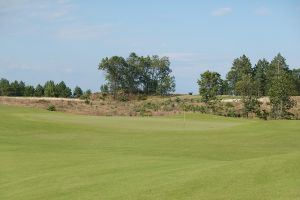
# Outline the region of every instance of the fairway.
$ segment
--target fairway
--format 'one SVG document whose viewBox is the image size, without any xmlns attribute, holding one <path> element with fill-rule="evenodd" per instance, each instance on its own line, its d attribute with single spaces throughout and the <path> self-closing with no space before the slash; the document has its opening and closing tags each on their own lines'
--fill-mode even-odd
<svg viewBox="0 0 300 200">
<path fill-rule="evenodd" d="M 196 199 L 265 200 L 291 200 L 300 199 L 300 121 L 268 121 L 227 118 L 211 115 L 187 114 L 185 122 L 183 116 L 155 117 L 99 117 L 75 115 L 29 108 L 13 107 L 0 105 L 0 200 L 77 200 L 81 199 L 94 200 L 124 199 L 137 200 L 151 199 L 156 200 Z"/>
</svg>

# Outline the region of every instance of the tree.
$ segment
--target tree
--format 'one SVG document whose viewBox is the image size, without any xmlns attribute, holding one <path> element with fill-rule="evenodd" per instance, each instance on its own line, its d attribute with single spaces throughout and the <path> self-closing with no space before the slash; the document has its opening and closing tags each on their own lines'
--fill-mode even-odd
<svg viewBox="0 0 300 200">
<path fill-rule="evenodd" d="M 11 83 L 9 89 L 9 94 L 7 95 L 12 96 L 24 96 L 25 88 L 25 83 L 23 81 L 17 82 L 19 81 L 15 81 Z"/>
<path fill-rule="evenodd" d="M 73 97 L 78 98 L 80 98 L 83 94 L 83 93 L 82 89 L 78 86 L 76 86 L 73 92 Z"/>
<path fill-rule="evenodd" d="M 256 94 L 258 97 L 265 96 L 266 96 L 267 93 L 266 89 L 267 90 L 266 86 L 267 82 L 266 71 L 267 70 L 269 66 L 269 62 L 265 59 L 263 59 L 258 61 L 254 68 L 254 79 L 256 83 Z"/>
<path fill-rule="evenodd" d="M 269 92 L 271 107 L 272 107 L 271 112 L 272 116 L 276 119 L 287 118 L 291 115 L 288 111 L 290 109 L 295 106 L 295 101 L 291 99 L 291 96 L 295 94 L 295 87 L 291 74 L 283 70 L 282 71 L 278 71 L 278 74 L 274 76 L 272 80 L 270 85 Z"/>
<path fill-rule="evenodd" d="M 114 56 L 110 58 L 104 58 L 99 65 L 99 67 L 98 69 L 104 70 L 106 74 L 105 77 L 109 84 L 111 92 L 112 91 L 114 95 L 115 96 L 116 96 L 116 92 L 124 87 L 125 81 L 124 82 L 125 74 L 122 72 L 126 71 L 124 69 L 126 68 L 127 64 L 124 58 L 116 56 Z"/>
<path fill-rule="evenodd" d="M 3 79 L 3 77 L 0 81 L 0 95 L 3 96 L 8 96 L 10 92 L 9 89 L 10 91 L 10 84 L 8 80 L 7 79 Z"/>
<path fill-rule="evenodd" d="M 236 91 L 236 83 L 239 81 L 241 81 L 244 75 L 252 74 L 253 73 L 252 66 L 250 60 L 247 56 L 243 55 L 239 58 L 236 58 L 233 62 L 231 69 L 226 76 L 231 93 L 231 94 L 238 95 L 240 94 Z"/>
<path fill-rule="evenodd" d="M 207 103 L 210 101 L 215 100 L 218 94 L 220 93 L 222 80 L 221 81 L 220 74 L 216 72 L 206 71 L 200 75 L 200 79 L 198 81 L 199 88 L 199 92 L 202 97 L 202 101 L 206 103 Z"/>
<path fill-rule="evenodd" d="M 157 91 L 156 93 L 162 96 L 165 96 L 173 92 L 175 92 L 175 88 L 176 86 L 175 81 L 175 77 L 173 76 L 164 76 L 166 77 L 162 77 L 159 81 L 159 84 L 157 86 Z"/>
<path fill-rule="evenodd" d="M 273 59 L 271 62 L 268 66 L 266 70 L 266 78 L 267 84 L 266 82 L 266 87 L 267 95 L 271 87 L 274 80 L 274 78 L 276 78 L 283 72 L 290 73 L 289 70 L 290 72 L 288 65 L 286 64 L 286 60 L 279 52 Z"/>
<path fill-rule="evenodd" d="M 152 59 L 152 67 L 155 69 L 152 71 L 156 71 L 154 73 L 151 81 L 153 81 L 153 80 L 157 82 L 156 89 L 156 94 L 163 96 L 175 91 L 175 77 L 170 75 L 172 71 L 170 68 L 170 63 L 169 58 L 165 57 L 160 58 L 157 56 L 153 56 Z M 155 88 L 152 89 L 155 91 Z"/>
<path fill-rule="evenodd" d="M 109 88 L 107 84 L 102 84 L 104 85 L 101 85 L 100 89 L 101 93 L 109 93 Z"/>
<path fill-rule="evenodd" d="M 244 115 L 247 117 L 249 116 L 249 113 L 253 113 L 258 114 L 260 111 L 260 104 L 258 100 L 257 92 L 256 91 L 257 85 L 255 81 L 253 79 L 251 75 L 252 74 L 246 74 L 244 75 L 243 75 L 242 79 L 236 83 L 236 91 L 242 96 L 243 110 Z"/>
<path fill-rule="evenodd" d="M 299 96 L 300 94 L 300 68 L 296 69 L 294 69 L 292 70 L 292 74 L 294 82 L 294 83 L 296 90 L 296 95 Z"/>
<path fill-rule="evenodd" d="M 282 59 L 278 60 L 278 56 L 276 57 L 275 57 L 273 61 L 272 61 L 274 66 L 277 61 L 277 72 L 274 73 L 269 87 L 269 92 L 271 107 L 272 107 L 271 112 L 272 116 L 276 119 L 280 119 L 285 118 L 290 116 L 290 114 L 288 110 L 295 106 L 296 102 L 290 98 L 294 93 L 295 95 L 295 87 L 292 75 L 286 65 L 285 62 L 279 62 L 286 59 Z"/>
<path fill-rule="evenodd" d="M 89 103 L 90 98 L 92 94 L 92 93 L 90 89 L 86 90 L 80 97 L 81 99 L 85 99 L 86 103 Z"/>
<path fill-rule="evenodd" d="M 72 95 L 72 92 L 70 88 L 66 86 L 67 85 L 63 82 L 65 81 L 61 81 L 60 83 L 56 85 L 55 90 L 55 96 L 58 97 L 68 98 L 69 97 Z"/>
<path fill-rule="evenodd" d="M 221 80 L 221 86 L 220 95 L 229 95 L 230 94 L 230 90 L 229 85 L 227 80 Z"/>
<path fill-rule="evenodd" d="M 142 57 L 144 56 L 138 57 L 135 53 L 131 53 L 127 59 L 125 59 L 122 57 L 114 56 L 110 58 L 104 58 L 99 65 L 98 69 L 105 71 L 105 76 L 109 89 L 116 97 L 117 91 L 124 92 L 127 94 L 136 94 L 141 92 L 148 95 L 152 94 L 163 95 L 167 95 L 175 90 L 175 77 L 170 75 L 172 71 L 170 68 L 170 60 L 166 57 L 152 56 Z"/>
<path fill-rule="evenodd" d="M 44 86 L 44 95 L 47 97 L 55 97 L 56 93 L 55 94 L 55 89 L 56 87 L 54 81 L 50 80 L 51 81 L 47 81 Z"/>
<path fill-rule="evenodd" d="M 29 97 L 33 97 L 35 93 L 35 90 L 33 86 L 25 86 L 24 95 L 24 96 Z"/>
<path fill-rule="evenodd" d="M 84 94 L 88 96 L 91 96 L 92 95 L 92 91 L 89 89 L 85 91 Z"/>
<path fill-rule="evenodd" d="M 39 84 L 38 84 L 35 89 L 35 93 L 34 96 L 39 97 L 45 96 L 44 95 L 44 90 L 43 86 L 42 86 Z"/>
<path fill-rule="evenodd" d="M 267 91 L 270 98 L 271 108 L 271 114 L 275 119 L 280 118 L 286 118 L 291 116 L 288 110 L 295 106 L 295 102 L 291 98 L 292 95 L 296 94 L 296 90 L 292 72 L 286 63 L 286 59 L 279 53 L 278 53 L 271 62 L 268 68 L 266 73 L 267 81 Z"/>
</svg>

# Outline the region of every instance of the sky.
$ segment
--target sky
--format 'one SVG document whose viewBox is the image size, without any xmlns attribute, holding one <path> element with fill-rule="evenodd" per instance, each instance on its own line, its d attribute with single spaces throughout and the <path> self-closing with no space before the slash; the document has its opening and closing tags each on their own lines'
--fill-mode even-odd
<svg viewBox="0 0 300 200">
<path fill-rule="evenodd" d="M 98 65 L 102 58 L 116 55 L 127 57 L 132 51 L 141 56 L 151 55 L 168 56 L 171 62 L 172 73 L 176 78 L 176 93 L 198 92 L 197 79 L 206 70 L 217 71 L 224 77 L 230 68 L 234 59 L 244 54 L 250 58 L 253 66 L 261 58 L 265 58 L 270 61 L 279 51 L 287 60 L 287 64 L 292 68 L 300 67 L 300 1 L 296 0 L 242 1 L 233 0 L 225 1 L 209 0 L 205 1 L 195 0 L 125 0 L 88 0 L 0 0 L 0 78 L 5 78 L 9 80 L 22 80 L 31 85 L 44 84 L 47 80 L 64 81 L 73 88 L 77 85 L 86 90 L 99 91 L 100 85 L 105 82 L 104 72 L 98 70 Z"/>
</svg>

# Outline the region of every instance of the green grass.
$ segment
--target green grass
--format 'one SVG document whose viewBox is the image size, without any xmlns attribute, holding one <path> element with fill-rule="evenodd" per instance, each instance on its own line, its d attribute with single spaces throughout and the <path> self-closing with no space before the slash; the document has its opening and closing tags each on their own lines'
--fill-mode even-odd
<svg viewBox="0 0 300 200">
<path fill-rule="evenodd" d="M 0 200 L 44 200 L 53 199 L 57 200 L 70 199 L 74 200 L 85 199 L 91 200 L 124 199 L 161 199 L 165 200 L 188 199 L 228 199 L 233 200 L 237 199 L 248 200 L 262 199 L 279 200 L 300 199 L 300 121 L 264 121 L 226 118 L 214 116 L 191 114 L 187 115 L 185 124 L 182 116 L 142 118 L 118 117 L 98 117 L 73 115 L 28 108 L 0 106 Z"/>
</svg>

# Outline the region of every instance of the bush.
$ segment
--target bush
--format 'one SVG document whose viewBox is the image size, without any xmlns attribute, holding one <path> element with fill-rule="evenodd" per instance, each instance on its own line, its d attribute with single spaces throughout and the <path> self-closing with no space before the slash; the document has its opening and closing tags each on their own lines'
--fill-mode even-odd
<svg viewBox="0 0 300 200">
<path fill-rule="evenodd" d="M 228 102 L 224 105 L 228 108 L 233 108 L 235 106 L 230 102 Z"/>
<path fill-rule="evenodd" d="M 85 104 L 90 104 L 90 101 L 87 97 L 84 101 Z"/>
<path fill-rule="evenodd" d="M 183 105 L 183 110 L 186 111 L 199 112 L 204 113 L 208 113 L 208 111 L 206 107 L 197 105 L 193 105 L 183 104 L 182 107 Z"/>
<path fill-rule="evenodd" d="M 147 100 L 147 96 L 143 94 L 139 94 L 137 97 L 138 100 Z"/>
<path fill-rule="evenodd" d="M 240 117 L 240 114 L 238 113 L 233 109 L 228 109 L 230 110 L 227 110 L 226 116 L 229 117 Z"/>
<path fill-rule="evenodd" d="M 56 111 L 56 107 L 55 106 L 51 104 L 51 105 L 48 106 L 47 110 L 50 111 Z"/>
<path fill-rule="evenodd" d="M 129 101 L 129 95 L 125 92 L 122 90 L 121 90 L 117 92 L 116 97 L 117 100 L 120 101 L 124 102 Z"/>
<path fill-rule="evenodd" d="M 269 115 L 269 113 L 265 110 L 264 109 L 260 112 L 257 112 L 256 115 L 261 119 L 267 120 L 267 119 Z"/>
</svg>

